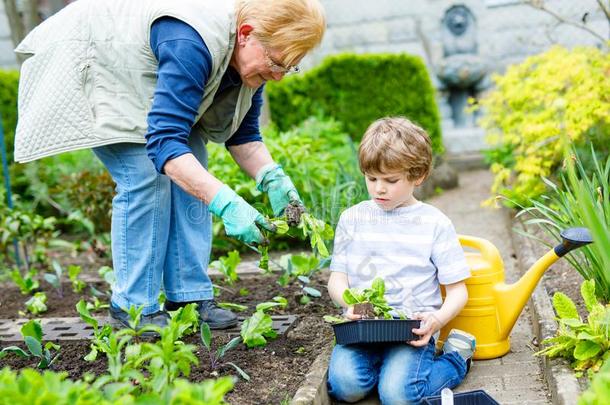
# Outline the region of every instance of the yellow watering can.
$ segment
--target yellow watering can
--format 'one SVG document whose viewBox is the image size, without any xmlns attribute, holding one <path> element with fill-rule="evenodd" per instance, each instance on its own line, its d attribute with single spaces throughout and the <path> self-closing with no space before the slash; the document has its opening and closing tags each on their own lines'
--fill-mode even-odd
<svg viewBox="0 0 610 405">
<path fill-rule="evenodd" d="M 562 242 L 544 255 L 514 284 L 506 284 L 504 280 L 504 268 L 502 259 L 496 247 L 490 242 L 484 239 L 467 236 L 459 236 L 462 247 L 473 248 L 476 252 L 465 252 L 466 258 L 471 270 L 471 276 L 466 282 L 469 296 L 467 304 L 459 314 L 441 330 L 440 345 L 444 341 L 448 332 L 453 328 L 461 329 L 476 336 L 476 348 L 474 359 L 488 359 L 500 357 L 507 353 L 510 349 L 509 334 L 538 282 L 547 268 L 560 258 L 572 250 L 593 242 L 591 236 L 587 228 L 571 228 L 561 232 Z"/>
</svg>

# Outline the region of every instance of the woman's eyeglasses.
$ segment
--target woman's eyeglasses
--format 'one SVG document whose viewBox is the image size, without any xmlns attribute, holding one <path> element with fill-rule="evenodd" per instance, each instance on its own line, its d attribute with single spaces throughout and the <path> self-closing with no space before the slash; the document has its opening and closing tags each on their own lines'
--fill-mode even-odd
<svg viewBox="0 0 610 405">
<path fill-rule="evenodd" d="M 286 67 L 281 64 L 274 61 L 269 54 L 266 48 L 263 45 L 263 51 L 264 49 L 267 64 L 270 70 L 275 73 L 281 73 L 286 75 L 291 74 L 299 73 L 301 68 L 297 65 Z"/>
</svg>

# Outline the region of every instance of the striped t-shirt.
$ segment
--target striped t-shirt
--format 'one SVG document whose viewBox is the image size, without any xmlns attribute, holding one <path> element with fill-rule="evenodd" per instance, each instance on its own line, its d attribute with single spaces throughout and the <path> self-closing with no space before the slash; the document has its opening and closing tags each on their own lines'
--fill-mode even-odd
<svg viewBox="0 0 610 405">
<path fill-rule="evenodd" d="M 347 274 L 350 288 L 361 288 L 370 287 L 374 277 L 384 278 L 386 289 L 385 298 L 394 309 L 410 317 L 414 312 L 425 312 L 438 310 L 442 304 L 440 284 L 446 285 L 461 281 L 471 276 L 470 271 L 454 228 L 449 218 L 436 208 L 428 204 L 420 202 L 410 206 L 397 208 L 386 212 L 369 199 L 352 207 L 342 213 L 335 234 L 335 241 L 330 270 Z"/>
</svg>

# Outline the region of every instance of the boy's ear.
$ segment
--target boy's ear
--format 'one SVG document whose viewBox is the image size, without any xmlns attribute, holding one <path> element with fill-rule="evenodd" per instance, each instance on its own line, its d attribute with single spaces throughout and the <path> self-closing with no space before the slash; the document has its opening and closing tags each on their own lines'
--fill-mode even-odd
<svg viewBox="0 0 610 405">
<path fill-rule="evenodd" d="M 420 186 L 426 179 L 426 176 L 422 176 L 422 177 L 416 180 L 415 183 L 416 186 Z"/>
</svg>

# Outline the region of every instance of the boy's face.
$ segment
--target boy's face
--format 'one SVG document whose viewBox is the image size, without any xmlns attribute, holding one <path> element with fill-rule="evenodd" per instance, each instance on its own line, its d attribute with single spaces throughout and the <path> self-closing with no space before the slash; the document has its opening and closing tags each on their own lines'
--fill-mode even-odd
<svg viewBox="0 0 610 405">
<path fill-rule="evenodd" d="M 416 203 L 417 201 L 413 195 L 414 189 L 423 182 L 423 178 L 413 181 L 408 180 L 406 174 L 401 172 L 394 173 L 365 173 L 366 184 L 369 194 L 375 203 L 381 208 L 387 211 L 395 208 L 408 206 Z"/>
</svg>

